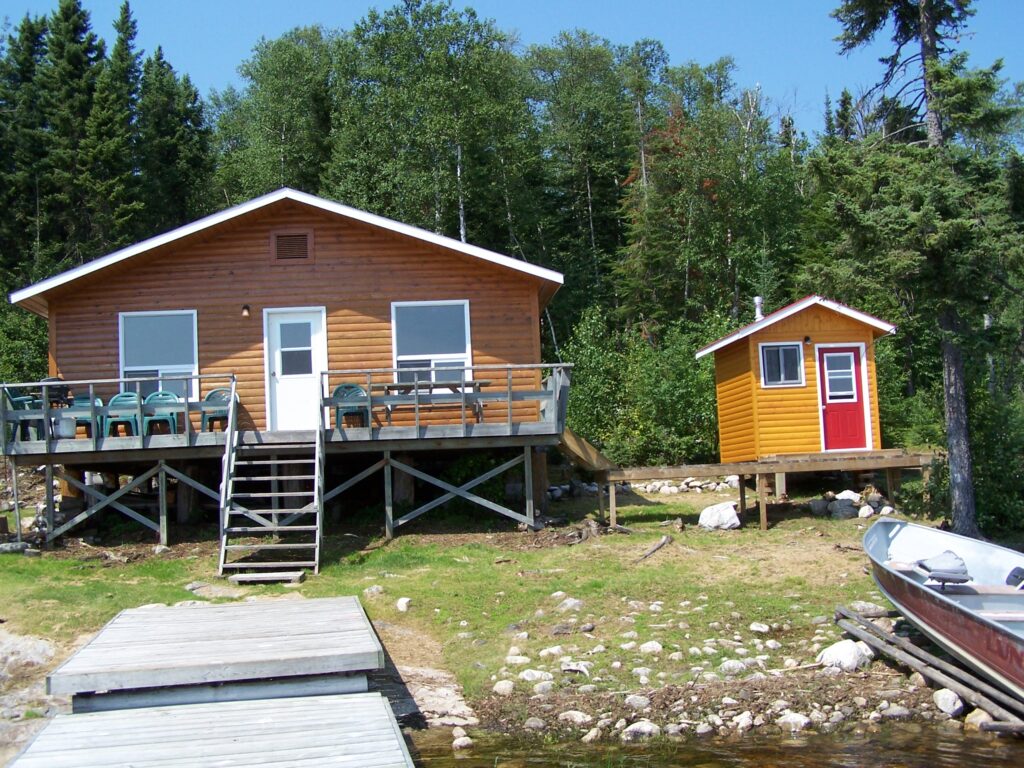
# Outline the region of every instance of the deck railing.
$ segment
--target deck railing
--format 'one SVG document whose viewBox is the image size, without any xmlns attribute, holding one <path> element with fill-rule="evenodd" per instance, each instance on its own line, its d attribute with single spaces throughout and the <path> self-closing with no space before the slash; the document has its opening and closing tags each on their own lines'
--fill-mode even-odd
<svg viewBox="0 0 1024 768">
<path fill-rule="evenodd" d="M 190 396 L 194 393 L 201 398 L 212 389 L 223 387 L 235 391 L 235 377 L 232 373 L 109 379 L 69 380 L 49 379 L 41 382 L 0 383 L 0 453 L 11 454 L 19 443 L 30 443 L 48 453 L 61 446 L 67 449 L 71 443 L 74 450 L 99 450 L 104 442 L 116 440 L 120 448 L 142 448 L 147 446 L 146 425 L 156 421 L 175 425 L 175 430 L 168 430 L 166 444 L 187 446 L 198 429 L 192 418 L 197 415 L 201 430 L 202 415 L 225 409 L 226 403 L 208 403 Z M 175 389 L 191 394 L 186 398 L 146 403 L 143 393 L 162 389 Z M 131 436 L 111 437 L 105 433 L 114 423 L 131 424 Z M 112 395 L 131 391 L 138 395 L 137 402 L 110 405 Z M 87 425 L 87 436 L 78 439 L 78 427 Z"/>
<path fill-rule="evenodd" d="M 417 436 L 424 427 L 453 427 L 462 434 L 512 434 L 528 425 L 545 432 L 560 433 L 564 427 L 570 380 L 571 364 L 525 364 L 505 365 L 486 364 L 462 367 L 452 366 L 409 367 L 375 369 L 332 370 L 322 373 L 322 407 L 328 432 L 337 437 L 349 434 L 362 435 L 352 430 L 369 428 L 371 435 L 379 435 L 394 426 L 414 429 Z M 346 423 L 347 415 L 360 416 L 356 425 Z"/>
</svg>

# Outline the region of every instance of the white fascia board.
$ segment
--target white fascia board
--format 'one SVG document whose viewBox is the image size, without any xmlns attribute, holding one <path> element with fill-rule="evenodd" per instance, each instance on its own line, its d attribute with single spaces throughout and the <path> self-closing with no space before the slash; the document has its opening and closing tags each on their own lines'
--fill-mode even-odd
<svg viewBox="0 0 1024 768">
<path fill-rule="evenodd" d="M 741 339 L 758 332 L 815 304 L 823 306 L 838 313 L 875 328 L 886 334 L 895 333 L 895 326 L 873 316 L 817 295 L 812 295 L 770 314 L 761 320 L 746 326 L 698 351 L 695 356 L 698 359 L 725 347 Z"/>
<path fill-rule="evenodd" d="M 415 227 L 289 188 L 283 188 L 203 218 L 191 223 L 112 253 L 12 293 L 9 297 L 12 304 L 17 304 L 38 295 L 153 249 L 200 232 L 284 199 L 296 201 L 319 209 L 458 252 L 559 285 L 563 285 L 564 279 L 560 273 Z"/>
</svg>

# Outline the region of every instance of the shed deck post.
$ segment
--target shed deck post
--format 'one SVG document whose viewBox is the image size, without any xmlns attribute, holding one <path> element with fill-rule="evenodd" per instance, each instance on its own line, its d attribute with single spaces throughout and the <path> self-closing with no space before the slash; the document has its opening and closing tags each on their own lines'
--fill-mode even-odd
<svg viewBox="0 0 1024 768">
<path fill-rule="evenodd" d="M 597 474 L 598 491 L 597 495 L 599 519 L 602 523 L 605 518 L 604 487 L 608 482 L 607 472 L 602 472 Z"/>
<path fill-rule="evenodd" d="M 775 493 L 776 497 L 781 499 L 787 497 L 786 472 L 774 473 L 775 485 Z"/>
<path fill-rule="evenodd" d="M 609 514 L 610 526 L 614 528 L 617 524 L 616 493 L 616 483 L 613 481 L 609 483 Z"/>
<path fill-rule="evenodd" d="M 756 474 L 756 486 L 758 497 L 760 520 L 760 529 L 765 532 L 768 528 L 767 507 L 767 476 L 764 474 Z"/>
<path fill-rule="evenodd" d="M 45 517 L 46 515 L 47 538 L 54 529 L 55 513 L 55 503 L 53 486 L 54 476 L 52 463 L 45 464 L 45 479 L 46 487 L 45 492 L 46 506 Z"/>
<path fill-rule="evenodd" d="M 165 469 L 165 462 L 161 459 L 158 477 L 159 499 L 159 541 L 161 545 L 168 546 L 168 514 L 167 491 L 167 477 Z"/>
<path fill-rule="evenodd" d="M 524 484 L 525 512 L 527 519 L 527 523 L 531 530 L 534 528 L 534 499 L 533 476 L 533 452 L 531 446 L 526 446 L 524 449 Z"/>
<path fill-rule="evenodd" d="M 20 544 L 22 541 L 22 530 L 20 506 L 18 482 L 17 464 L 12 460 L 5 460 L 5 462 L 10 464 L 12 475 L 12 498 L 14 509 L 16 533 L 16 541 Z"/>
<path fill-rule="evenodd" d="M 390 541 L 394 535 L 393 503 L 392 494 L 392 476 L 391 455 L 391 451 L 384 451 L 384 482 L 385 504 L 385 528 L 386 538 Z"/>
<path fill-rule="evenodd" d="M 746 510 L 746 490 L 745 481 L 746 475 L 742 474 L 738 474 L 739 482 L 739 510 L 742 516 Z"/>
<path fill-rule="evenodd" d="M 894 498 L 895 494 L 899 491 L 901 470 L 894 468 L 888 468 L 886 471 L 886 492 L 891 502 Z"/>
</svg>

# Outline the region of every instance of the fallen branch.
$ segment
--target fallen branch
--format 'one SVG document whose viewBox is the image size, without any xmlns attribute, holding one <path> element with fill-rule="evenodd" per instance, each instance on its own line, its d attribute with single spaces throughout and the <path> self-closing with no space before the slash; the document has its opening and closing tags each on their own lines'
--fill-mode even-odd
<svg viewBox="0 0 1024 768">
<path fill-rule="evenodd" d="M 673 538 L 669 535 L 664 535 L 657 544 L 656 544 L 635 560 L 633 562 L 634 565 L 648 558 L 665 546 L 673 541 Z"/>
</svg>

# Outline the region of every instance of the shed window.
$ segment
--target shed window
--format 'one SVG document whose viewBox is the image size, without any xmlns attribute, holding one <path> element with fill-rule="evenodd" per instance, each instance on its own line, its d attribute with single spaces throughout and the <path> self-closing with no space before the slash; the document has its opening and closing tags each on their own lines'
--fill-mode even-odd
<svg viewBox="0 0 1024 768">
<path fill-rule="evenodd" d="M 804 386 L 802 352 L 802 345 L 798 343 L 791 344 L 767 344 L 761 345 L 761 360 L 762 386 L 767 387 Z"/>
<path fill-rule="evenodd" d="M 464 381 L 466 370 L 471 364 L 471 346 L 469 320 L 469 302 L 464 300 L 429 302 L 396 302 L 392 304 L 392 318 L 395 367 L 399 369 L 397 381 L 408 382 L 416 380 L 449 381 Z M 415 373 L 410 369 L 429 368 L 433 370 Z"/>
<path fill-rule="evenodd" d="M 163 377 L 182 376 L 194 376 L 198 375 L 197 358 L 196 312 L 192 310 L 179 311 L 120 313 L 120 372 L 122 378 L 150 378 L 162 380 L 142 382 L 139 386 L 140 395 L 147 395 L 159 389 L 173 392 L 180 397 L 197 398 L 197 380 L 163 380 Z M 134 391 L 135 385 L 125 384 L 124 389 Z"/>
</svg>

